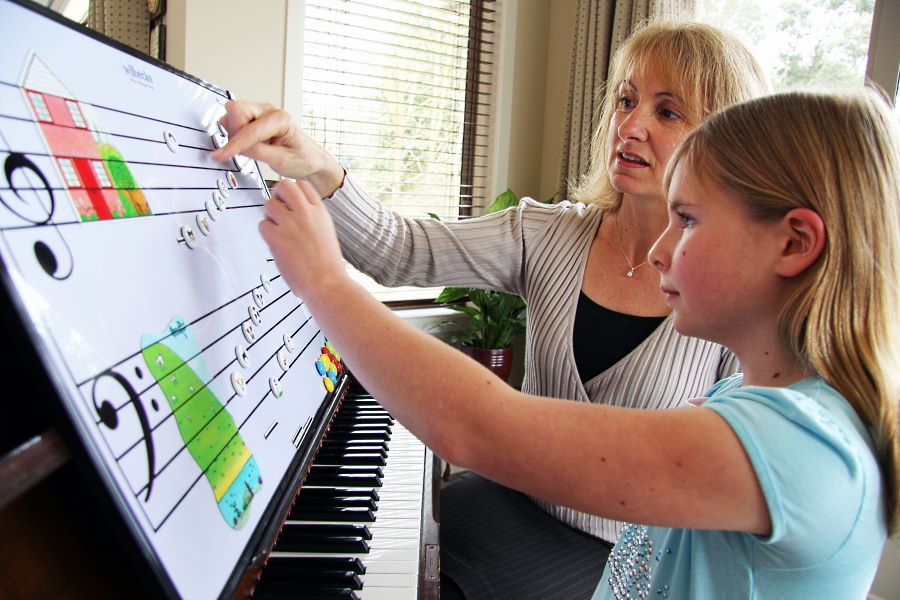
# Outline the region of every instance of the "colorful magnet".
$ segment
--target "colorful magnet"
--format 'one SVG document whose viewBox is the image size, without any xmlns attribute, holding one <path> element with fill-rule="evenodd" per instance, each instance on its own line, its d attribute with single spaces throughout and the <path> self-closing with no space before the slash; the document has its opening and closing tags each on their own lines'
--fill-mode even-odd
<svg viewBox="0 0 900 600">
<path fill-rule="evenodd" d="M 283 396 L 283 390 L 278 379 L 274 377 L 269 377 L 269 385 L 274 397 L 279 398 Z"/>
<path fill-rule="evenodd" d="M 226 206 L 225 197 L 217 190 L 212 193 L 212 199 L 218 209 L 222 211 L 226 211 Z"/>
<path fill-rule="evenodd" d="M 169 131 L 165 131 L 163 135 L 166 144 L 170 151 L 174 153 L 178 151 L 179 147 L 179 144 L 173 133 Z"/>
<path fill-rule="evenodd" d="M 327 368 L 321 360 L 317 360 L 315 363 L 315 367 L 320 376 L 324 376 L 327 371 Z"/>
<path fill-rule="evenodd" d="M 279 364 L 284 371 L 287 371 L 290 367 L 290 363 L 283 349 L 279 349 L 276 354 L 276 358 Z"/>
<path fill-rule="evenodd" d="M 238 363 L 244 368 L 249 368 L 251 361 L 246 349 L 240 344 L 235 347 L 235 353 Z"/>
<path fill-rule="evenodd" d="M 223 135 L 220 131 L 216 131 L 218 132 L 212 134 L 211 137 L 212 142 L 215 148 L 219 149 L 223 147 L 227 144 L 228 140 L 227 135 Z"/>
<path fill-rule="evenodd" d="M 211 233 L 211 226 L 210 221 L 207 214 L 199 213 L 196 216 L 196 220 L 199 231 L 208 237 Z"/>
<path fill-rule="evenodd" d="M 206 201 L 205 207 L 208 214 L 213 221 L 218 220 L 222 214 L 212 199 L 211 198 Z"/>
<path fill-rule="evenodd" d="M 333 392 L 335 388 L 335 384 L 331 381 L 331 379 L 327 377 L 323 377 L 323 383 L 326 389 L 329 393 Z"/>
<path fill-rule="evenodd" d="M 227 183 L 231 189 L 237 189 L 238 185 L 237 179 L 235 175 L 232 171 L 228 171 L 226 174 Z"/>
<path fill-rule="evenodd" d="M 182 239 L 189 248 L 193 249 L 197 247 L 198 241 L 194 232 L 192 228 L 188 225 L 183 225 L 181 228 Z"/>
<path fill-rule="evenodd" d="M 337 378 L 335 372 L 329 370 L 327 373 L 327 377 L 331 380 L 333 384 L 337 385 Z"/>
<path fill-rule="evenodd" d="M 246 382 L 239 372 L 235 372 L 231 374 L 231 381 L 234 391 L 240 396 L 245 396 L 247 392 L 247 387 Z"/>
<path fill-rule="evenodd" d="M 289 334 L 284 334 L 283 339 L 284 345 L 287 350 L 292 353 L 297 348 L 292 338 Z"/>
</svg>

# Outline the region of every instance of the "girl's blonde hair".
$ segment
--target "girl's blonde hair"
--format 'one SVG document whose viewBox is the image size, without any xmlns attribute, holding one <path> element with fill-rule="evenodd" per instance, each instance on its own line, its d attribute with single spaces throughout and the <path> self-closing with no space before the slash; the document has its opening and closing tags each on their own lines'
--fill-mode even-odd
<svg viewBox="0 0 900 600">
<path fill-rule="evenodd" d="M 779 94 L 736 105 L 711 117 L 685 140 L 670 160 L 663 187 L 668 190 L 674 168 L 681 162 L 696 175 L 731 191 L 757 219 L 778 219 L 794 208 L 808 208 L 819 214 L 825 223 L 826 244 L 818 260 L 798 278 L 796 288 L 781 311 L 779 327 L 786 342 L 800 361 L 842 394 L 872 432 L 885 483 L 890 532 L 896 534 L 900 523 L 900 433 L 898 427 L 898 403 L 900 399 L 900 175 L 900 132 L 887 102 L 872 89 L 851 96 L 804 93 Z"/>
<path fill-rule="evenodd" d="M 612 187 L 607 170 L 607 160 L 610 151 L 609 134 L 611 120 L 617 104 L 619 85 L 637 73 L 651 72 L 662 77 L 671 91 L 683 99 L 689 113 L 686 117 L 690 123 L 696 125 L 714 111 L 739 101 L 749 99 L 768 92 L 770 87 L 762 69 L 752 54 L 736 37 L 709 26 L 697 23 L 649 21 L 638 27 L 618 50 L 611 63 L 607 80 L 597 93 L 605 93 L 598 125 L 592 136 L 589 170 L 572 189 L 571 198 L 576 201 L 596 203 L 610 210 L 617 210 L 621 202 L 621 194 Z"/>
</svg>

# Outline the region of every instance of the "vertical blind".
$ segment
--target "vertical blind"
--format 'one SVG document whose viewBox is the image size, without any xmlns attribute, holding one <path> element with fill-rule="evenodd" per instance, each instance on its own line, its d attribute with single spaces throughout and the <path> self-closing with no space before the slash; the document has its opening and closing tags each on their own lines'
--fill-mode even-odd
<svg viewBox="0 0 900 600">
<path fill-rule="evenodd" d="M 428 218 L 431 213 L 446 221 L 478 215 L 488 203 L 488 138 L 494 58 L 494 0 L 307 0 L 305 11 L 302 98 L 302 122 L 306 132 L 335 155 L 362 186 L 389 209 L 404 216 Z M 437 290 L 417 288 L 384 289 L 367 282 L 376 295 L 387 302 L 434 297 Z"/>
</svg>

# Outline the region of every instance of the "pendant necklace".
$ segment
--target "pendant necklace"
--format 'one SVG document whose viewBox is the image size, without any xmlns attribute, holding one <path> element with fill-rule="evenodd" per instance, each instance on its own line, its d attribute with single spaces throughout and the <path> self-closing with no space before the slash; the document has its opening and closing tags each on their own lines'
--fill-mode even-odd
<svg viewBox="0 0 900 600">
<path fill-rule="evenodd" d="M 618 227 L 617 223 L 617 219 L 615 219 L 614 224 L 620 249 L 626 261 L 630 268 L 626 274 L 626 277 L 631 278 L 633 277 L 635 271 L 644 265 L 648 264 L 648 260 L 646 260 L 636 266 L 632 264 L 627 255 L 624 249 Z"/>
</svg>

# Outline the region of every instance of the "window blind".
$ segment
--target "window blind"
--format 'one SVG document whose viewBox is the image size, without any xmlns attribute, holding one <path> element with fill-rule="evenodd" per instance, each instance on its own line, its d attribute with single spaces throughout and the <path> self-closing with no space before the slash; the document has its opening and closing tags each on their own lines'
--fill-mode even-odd
<svg viewBox="0 0 900 600">
<path fill-rule="evenodd" d="M 488 203 L 488 139 L 494 59 L 494 0 L 307 0 L 305 11 L 301 123 L 307 133 L 337 157 L 360 184 L 388 208 L 404 216 L 427 218 L 433 213 L 446 222 L 478 215 Z M 408 288 L 382 288 L 360 275 L 374 293 L 385 302 L 433 298 L 440 289 Z"/>
</svg>

